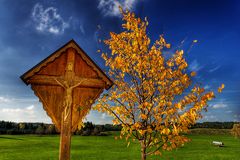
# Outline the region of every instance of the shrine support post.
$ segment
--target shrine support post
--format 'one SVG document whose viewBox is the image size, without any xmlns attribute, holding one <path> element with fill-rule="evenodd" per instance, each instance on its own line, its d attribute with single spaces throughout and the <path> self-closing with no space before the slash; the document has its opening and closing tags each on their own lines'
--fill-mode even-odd
<svg viewBox="0 0 240 160">
<path fill-rule="evenodd" d="M 66 118 L 65 120 L 65 112 L 62 112 L 62 121 L 61 126 L 60 141 L 59 156 L 59 160 L 70 160 L 70 156 L 71 140 L 71 133 L 72 135 L 71 131 L 72 115 L 72 109 L 70 109 L 70 113 Z"/>
</svg>

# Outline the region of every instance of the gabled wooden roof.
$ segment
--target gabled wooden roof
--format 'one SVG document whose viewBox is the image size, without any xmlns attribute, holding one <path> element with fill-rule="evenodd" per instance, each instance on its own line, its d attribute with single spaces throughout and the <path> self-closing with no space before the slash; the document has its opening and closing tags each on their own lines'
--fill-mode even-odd
<svg viewBox="0 0 240 160">
<path fill-rule="evenodd" d="M 69 48 L 74 48 L 77 52 L 84 60 L 93 70 L 97 72 L 98 76 L 106 83 L 106 85 L 105 89 L 109 89 L 113 84 L 112 80 L 103 72 L 100 68 L 87 54 L 73 39 L 71 40 L 63 46 L 54 52 L 46 58 L 32 68 L 21 76 L 20 78 L 23 80 L 26 85 L 29 85 L 28 79 L 32 77 L 34 75 L 41 70 L 41 68 L 52 62 L 62 54 Z"/>
</svg>

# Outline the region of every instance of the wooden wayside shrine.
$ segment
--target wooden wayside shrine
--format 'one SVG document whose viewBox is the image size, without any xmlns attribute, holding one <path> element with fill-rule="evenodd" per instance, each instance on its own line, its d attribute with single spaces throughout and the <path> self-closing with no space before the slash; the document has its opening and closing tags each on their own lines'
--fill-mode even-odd
<svg viewBox="0 0 240 160">
<path fill-rule="evenodd" d="M 69 160 L 70 158 L 71 135 L 77 128 L 91 108 L 91 106 L 100 95 L 104 89 L 109 89 L 113 83 L 108 77 L 91 59 L 73 39 L 66 44 L 21 76 L 26 85 L 30 84 L 35 94 L 43 104 L 43 107 L 52 120 L 60 134 L 59 160 Z"/>
</svg>

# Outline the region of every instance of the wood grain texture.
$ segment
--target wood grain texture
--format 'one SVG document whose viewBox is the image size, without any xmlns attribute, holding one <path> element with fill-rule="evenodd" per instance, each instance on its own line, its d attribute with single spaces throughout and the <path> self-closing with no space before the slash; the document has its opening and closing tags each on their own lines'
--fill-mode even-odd
<svg viewBox="0 0 240 160">
<path fill-rule="evenodd" d="M 112 80 L 108 78 L 108 77 L 98 66 L 86 53 L 74 40 L 71 40 L 63 46 L 54 52 L 25 73 L 21 76 L 21 79 L 28 85 L 30 84 L 28 80 L 33 76 L 37 74 L 43 75 L 49 75 L 49 74 L 48 70 L 51 70 L 51 75 L 60 75 L 64 74 L 65 70 L 66 69 L 62 66 L 65 66 L 67 62 L 66 63 L 67 57 L 66 59 L 67 54 L 66 53 L 69 48 L 73 48 L 76 52 L 77 56 L 75 56 L 77 60 L 76 59 L 75 68 L 77 76 L 78 74 L 82 75 L 82 72 L 89 74 L 94 74 L 94 72 L 96 73 L 98 77 L 103 80 L 106 84 L 105 89 L 109 89 L 113 84 Z M 81 63 L 83 60 L 85 64 L 87 64 L 89 69 L 88 72 L 83 71 L 79 68 L 82 66 L 77 63 Z M 47 67 L 48 69 L 45 70 L 43 69 Z M 92 70 L 91 72 L 89 71 Z"/>
<path fill-rule="evenodd" d="M 64 110 L 64 104 L 67 96 L 66 89 L 58 83 L 65 82 L 69 84 L 69 87 L 81 82 L 79 85 L 72 89 L 72 112 L 72 116 L 71 131 L 74 132 L 77 128 L 78 125 L 90 110 L 92 104 L 95 100 L 101 93 L 106 84 L 103 80 L 101 80 L 95 71 L 83 60 L 81 60 L 81 56 L 77 55 L 75 50 L 71 48 L 66 51 L 62 53 L 67 55 L 63 56 L 59 56 L 57 59 L 60 64 L 54 62 L 49 64 L 43 68 L 35 75 L 28 79 L 28 82 L 32 85 L 32 89 L 34 90 L 36 95 L 38 96 L 44 107 L 48 115 L 49 115 L 59 131 L 61 130 L 62 114 Z M 69 67 L 69 64 L 73 64 L 73 68 Z M 57 72 L 61 72 L 60 76 Z M 54 67 L 57 68 L 59 69 L 54 69 Z M 59 82 L 55 81 L 58 80 Z"/>
</svg>

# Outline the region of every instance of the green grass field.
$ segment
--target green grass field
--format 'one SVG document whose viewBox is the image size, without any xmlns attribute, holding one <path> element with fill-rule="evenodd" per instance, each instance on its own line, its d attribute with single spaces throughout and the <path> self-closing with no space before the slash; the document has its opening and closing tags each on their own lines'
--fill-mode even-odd
<svg viewBox="0 0 240 160">
<path fill-rule="evenodd" d="M 173 151 L 169 152 L 164 152 L 162 157 L 158 157 L 154 156 L 147 158 L 155 160 L 158 159 L 170 160 L 174 159 L 175 160 L 240 160 L 240 140 L 228 135 L 190 135 L 190 137 L 193 140 L 185 145 L 185 146 Z M 114 140 L 114 136 L 98 137 L 100 136 L 73 136 L 72 141 L 72 145 L 71 154 L 72 160 L 140 160 L 140 149 L 138 144 L 131 144 L 127 149 L 125 140 Z M 58 160 L 58 154 L 59 136 L 46 136 L 24 135 L 0 135 L 0 160 Z M 214 140 L 224 141 L 225 147 L 216 147 L 211 145 L 211 142 Z"/>
</svg>

